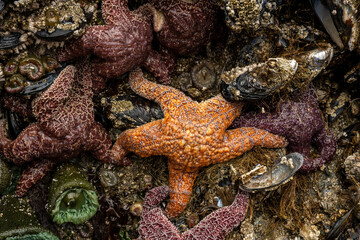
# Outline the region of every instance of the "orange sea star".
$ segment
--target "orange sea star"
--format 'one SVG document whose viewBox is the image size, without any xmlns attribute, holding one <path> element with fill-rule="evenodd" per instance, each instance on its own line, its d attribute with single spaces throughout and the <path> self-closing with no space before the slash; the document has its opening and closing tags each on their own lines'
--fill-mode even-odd
<svg viewBox="0 0 360 240">
<path fill-rule="evenodd" d="M 226 130 L 235 118 L 241 114 L 242 103 L 229 103 L 220 95 L 200 103 L 192 100 L 180 91 L 171 87 L 158 84 L 144 79 L 140 68 L 130 73 L 130 85 L 134 92 L 159 104 L 164 112 L 164 119 L 151 122 L 134 129 L 124 131 L 117 140 L 112 149 L 113 158 L 120 161 L 130 151 L 144 157 L 152 155 L 164 155 L 168 157 L 170 202 L 165 210 L 168 217 L 175 217 L 185 209 L 191 194 L 193 185 L 200 168 L 212 164 L 223 162 L 240 155 L 256 146 L 271 147 L 283 147 L 287 145 L 285 138 L 270 133 L 266 131 L 250 127 Z"/>
</svg>

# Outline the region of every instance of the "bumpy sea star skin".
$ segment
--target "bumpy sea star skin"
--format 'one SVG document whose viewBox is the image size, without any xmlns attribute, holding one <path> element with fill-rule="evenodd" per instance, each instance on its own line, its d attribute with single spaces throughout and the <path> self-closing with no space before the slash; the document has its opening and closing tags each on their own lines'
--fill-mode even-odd
<svg viewBox="0 0 360 240">
<path fill-rule="evenodd" d="M 304 92 L 294 93 L 290 100 L 283 101 L 276 103 L 274 109 L 265 113 L 253 112 L 245 114 L 234 120 L 232 126 L 237 127 L 241 126 L 261 128 L 278 135 L 283 136 L 289 141 L 288 149 L 293 152 L 298 152 L 302 154 L 305 159 L 300 171 L 305 172 L 316 170 L 326 162 L 332 159 L 335 154 L 337 146 L 335 137 L 326 129 L 326 125 L 323 118 L 322 113 L 318 105 L 315 89 L 309 88 L 309 90 Z M 312 142 L 318 147 L 319 157 L 314 159 L 310 158 L 311 144 Z"/>
<path fill-rule="evenodd" d="M 175 217 L 184 210 L 189 200 L 194 182 L 200 168 L 208 165 L 226 161 L 242 154 L 255 146 L 272 147 L 283 147 L 288 144 L 283 137 L 271 134 L 266 131 L 254 128 L 241 128 L 225 131 L 236 117 L 240 115 L 242 103 L 229 103 L 220 95 L 200 103 L 192 100 L 179 90 L 151 82 L 143 78 L 142 71 L 138 69 L 130 74 L 130 85 L 134 92 L 141 96 L 159 103 L 164 113 L 164 119 L 151 122 L 134 129 L 123 131 L 112 148 L 114 159 L 121 161 L 127 152 L 131 151 L 143 157 L 154 155 L 164 155 L 168 157 L 170 196 L 170 202 L 165 210 L 169 218 Z"/>
<path fill-rule="evenodd" d="M 79 65 L 78 72 L 74 66 L 67 66 L 60 74 L 51 87 L 44 92 L 41 96 L 32 101 L 32 106 L 33 114 L 37 121 L 24 129 L 14 141 L 10 141 L 4 137 L 0 136 L 0 151 L 4 154 L 6 158 L 19 165 L 35 160 L 39 161 L 40 164 L 30 165 L 21 178 L 18 187 L 18 195 L 24 194 L 28 188 L 43 176 L 53 165 L 52 162 L 69 159 L 75 156 L 81 151 L 89 151 L 98 159 L 105 162 L 113 162 L 111 156 L 111 139 L 104 128 L 99 123 L 95 122 L 92 98 L 93 96 L 90 72 L 90 65 L 84 61 Z"/>
<path fill-rule="evenodd" d="M 161 45 L 166 48 L 179 55 L 186 55 L 192 53 L 209 42 L 211 34 L 214 32 L 219 8 L 215 0 L 200 0 L 196 1 L 174 0 L 150 0 L 151 4 L 164 15 L 164 22 L 159 31 L 157 31 L 157 37 Z"/>
<path fill-rule="evenodd" d="M 35 183 L 43 178 L 56 164 L 55 162 L 45 159 L 44 160 L 32 162 L 24 171 L 21 175 L 18 181 L 16 192 L 17 196 L 22 196 L 26 194 L 27 190 L 31 188 Z"/>
<path fill-rule="evenodd" d="M 165 240 L 169 239 L 176 240 L 198 239 L 205 240 L 216 240 L 225 239 L 226 235 L 234 228 L 238 226 L 243 219 L 244 219 L 248 204 L 248 194 L 240 191 L 236 196 L 234 202 L 229 206 L 224 207 L 210 214 L 201 221 L 196 226 L 180 235 L 177 229 L 166 217 L 159 206 L 160 202 L 169 194 L 169 188 L 166 186 L 161 186 L 153 189 L 147 192 L 143 206 L 143 212 L 141 218 L 139 229 L 138 229 L 140 236 L 138 240 L 146 239 L 153 240 Z"/>
<path fill-rule="evenodd" d="M 149 4 L 144 5 L 134 11 L 129 10 L 127 4 L 127 0 L 102 0 L 102 11 L 103 17 L 107 25 L 90 26 L 86 30 L 85 34 L 79 39 L 73 42 L 66 44 L 65 48 L 60 51 L 58 57 L 60 61 L 66 61 L 83 55 L 92 54 L 96 56 L 92 61 L 92 71 L 94 79 L 93 89 L 98 91 L 104 88 L 106 79 L 117 77 L 131 70 L 136 66 L 144 66 L 154 73 L 154 75 L 164 81 L 168 81 L 169 79 L 167 64 L 161 57 L 159 53 L 152 51 L 153 29 L 151 25 L 151 16 L 154 20 L 154 28 L 157 28 L 156 24 L 159 22 L 157 11 Z"/>
<path fill-rule="evenodd" d="M 2 102 L 4 107 L 15 113 L 19 114 L 24 117 L 33 117 L 33 115 L 31 105 L 31 101 L 30 101 L 27 99 L 12 95 L 9 95 L 2 98 L 1 99 Z"/>
</svg>

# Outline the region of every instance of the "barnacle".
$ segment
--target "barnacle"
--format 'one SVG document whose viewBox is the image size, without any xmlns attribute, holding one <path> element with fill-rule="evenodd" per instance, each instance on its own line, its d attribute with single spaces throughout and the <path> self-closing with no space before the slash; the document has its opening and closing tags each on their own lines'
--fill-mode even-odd
<svg viewBox="0 0 360 240">
<path fill-rule="evenodd" d="M 260 1 L 256 0 L 224 0 L 225 19 L 228 27 L 234 31 L 238 31 L 239 32 L 245 29 L 257 30 L 261 27 L 265 27 L 270 25 L 274 23 L 274 17 L 272 13 L 277 7 L 277 1 L 264 0 Z"/>
<path fill-rule="evenodd" d="M 53 1 L 49 5 L 45 6 L 40 13 L 34 14 L 29 19 L 29 29 L 34 32 L 36 36 L 46 40 L 54 41 L 63 40 L 71 36 L 78 35 L 82 32 L 76 30 L 81 30 L 87 20 L 84 11 L 81 7 L 80 4 L 72 0 L 68 1 L 61 1 L 57 0 Z"/>
<path fill-rule="evenodd" d="M 50 8 L 45 11 L 45 25 L 48 27 L 54 27 L 60 22 L 59 18 L 59 14 L 57 12 L 55 8 L 50 7 Z"/>
<path fill-rule="evenodd" d="M 139 216 L 137 217 L 141 216 L 141 215 L 143 211 L 143 202 L 141 201 L 136 201 L 138 202 L 134 202 L 130 207 L 130 209 L 129 209 L 131 214 L 135 216 Z"/>
</svg>

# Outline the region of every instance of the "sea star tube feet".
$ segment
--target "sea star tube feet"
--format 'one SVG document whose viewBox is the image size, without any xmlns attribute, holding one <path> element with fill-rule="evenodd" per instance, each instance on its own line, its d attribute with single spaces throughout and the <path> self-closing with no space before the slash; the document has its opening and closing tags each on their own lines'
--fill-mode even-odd
<svg viewBox="0 0 360 240">
<path fill-rule="evenodd" d="M 60 61 L 65 61 L 85 55 L 91 54 L 95 56 L 92 61 L 91 71 L 94 77 L 94 90 L 97 92 L 104 88 L 107 79 L 117 77 L 129 71 L 135 67 L 143 65 L 153 72 L 156 77 L 159 77 L 165 81 L 169 80 L 168 72 L 166 63 L 161 63 L 160 58 L 156 57 L 151 45 L 153 38 L 153 29 L 151 25 L 151 17 L 153 17 L 154 25 L 158 24 L 160 18 L 157 10 L 149 4 L 146 4 L 134 11 L 129 10 L 127 4 L 127 0 L 102 0 L 102 14 L 107 25 L 103 25 L 91 26 L 87 28 L 84 35 L 76 41 L 67 43 L 65 47 L 59 53 L 58 57 Z M 148 57 L 156 60 L 147 60 Z M 151 64 L 157 64 L 153 67 Z"/>
<path fill-rule="evenodd" d="M 151 122 L 134 129 L 130 129 L 121 133 L 112 149 L 113 157 L 120 161 L 129 152 L 133 152 L 142 157 L 153 155 L 163 155 L 168 157 L 170 194 L 170 202 L 166 209 L 166 214 L 171 218 L 180 214 L 185 208 L 189 200 L 194 181 L 201 167 L 226 161 L 240 155 L 256 146 L 271 147 L 283 147 L 287 145 L 285 138 L 272 134 L 264 130 L 253 128 L 240 128 L 226 131 L 227 128 L 240 113 L 243 103 L 228 103 L 220 94 L 206 101 L 199 103 L 193 100 L 180 91 L 171 87 L 158 84 L 149 81 L 144 78 L 140 68 L 130 73 L 130 85 L 134 92 L 148 99 L 157 102 L 161 107 L 164 113 L 164 119 Z"/>
<path fill-rule="evenodd" d="M 52 162 L 63 161 L 72 158 L 82 151 L 89 151 L 98 159 L 105 162 L 114 163 L 111 154 L 111 138 L 103 127 L 95 121 L 92 98 L 93 97 L 91 75 L 89 70 L 90 66 L 89 62 L 85 60 L 81 62 L 77 65 L 78 69 L 71 65 L 66 67 L 59 75 L 51 86 L 37 98 L 33 100 L 32 105 L 33 115 L 37 121 L 31 124 L 23 130 L 15 140 L 11 141 L 0 135 L 0 149 L 7 159 L 16 164 L 21 165 L 33 161 L 39 162 L 39 164 L 32 164 L 25 170 L 17 188 L 19 193 L 23 194 L 33 184 L 43 176 L 53 165 L 48 162 Z M 117 161 L 116 164 L 122 164 L 126 162 Z"/>
<path fill-rule="evenodd" d="M 278 135 L 283 136 L 289 141 L 288 149 L 293 152 L 298 152 L 302 154 L 304 158 L 304 162 L 299 171 L 308 172 L 316 170 L 326 162 L 332 159 L 335 154 L 337 146 L 335 137 L 326 129 L 326 125 L 317 101 L 315 90 L 311 87 L 306 91 L 293 93 L 289 100 L 282 100 L 278 103 L 274 103 L 270 112 L 263 113 L 257 112 L 252 112 L 242 115 L 233 122 L 232 127 L 244 126 L 261 128 Z M 319 157 L 314 159 L 310 158 L 311 146 L 312 142 L 318 147 Z"/>
<path fill-rule="evenodd" d="M 247 209 L 249 198 L 247 193 L 241 192 L 237 194 L 233 203 L 229 206 L 223 207 L 216 211 L 210 214 L 202 220 L 196 226 L 182 234 L 180 234 L 174 225 L 168 220 L 159 206 L 160 202 L 169 194 L 169 188 L 166 186 L 162 186 L 153 189 L 147 192 L 143 206 L 144 208 L 141 218 L 139 229 L 140 236 L 137 240 L 146 239 L 152 240 L 173 239 L 185 240 L 190 239 L 215 240 L 225 239 L 226 235 L 234 228 L 237 227 L 244 218 Z"/>
</svg>

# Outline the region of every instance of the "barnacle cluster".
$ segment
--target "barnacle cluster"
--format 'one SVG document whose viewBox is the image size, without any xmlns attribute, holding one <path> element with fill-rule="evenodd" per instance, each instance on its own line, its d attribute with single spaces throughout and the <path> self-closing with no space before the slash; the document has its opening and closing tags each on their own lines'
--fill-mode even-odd
<svg viewBox="0 0 360 240">
<path fill-rule="evenodd" d="M 277 1 L 272 1 L 264 0 L 260 1 L 254 0 L 246 1 L 248 0 L 224 0 L 225 19 L 227 24 L 232 30 L 239 32 L 243 30 L 248 30 L 250 29 L 254 31 L 258 30 L 261 27 L 266 27 L 274 23 L 274 17 L 272 11 L 277 9 Z"/>
<path fill-rule="evenodd" d="M 80 4 L 75 1 L 71 0 L 72 1 L 53 1 L 48 5 L 42 8 L 40 12 L 36 12 L 31 15 L 27 18 L 28 25 L 25 27 L 29 30 L 40 37 L 43 36 L 39 31 L 46 31 L 50 35 L 56 31 L 64 30 L 63 31 L 68 30 L 68 35 L 71 35 L 70 32 L 76 36 L 82 35 L 81 26 L 86 22 L 86 18 L 85 13 Z"/>
<path fill-rule="evenodd" d="M 96 5 L 99 1 L 87 1 L 83 2 L 71 1 L 36 1 L 20 0 L 18 1 L 8 1 L 2 2 L 3 10 L 0 10 L 0 17 L 1 21 L 0 28 L 0 58 L 6 60 L 10 55 L 26 52 L 29 47 L 35 52 L 33 48 L 35 43 L 37 45 L 36 50 L 37 54 L 41 55 L 45 53 L 45 50 L 54 49 L 62 46 L 64 40 L 78 36 L 83 34 L 85 25 L 91 21 L 93 15 L 96 10 Z"/>
</svg>

